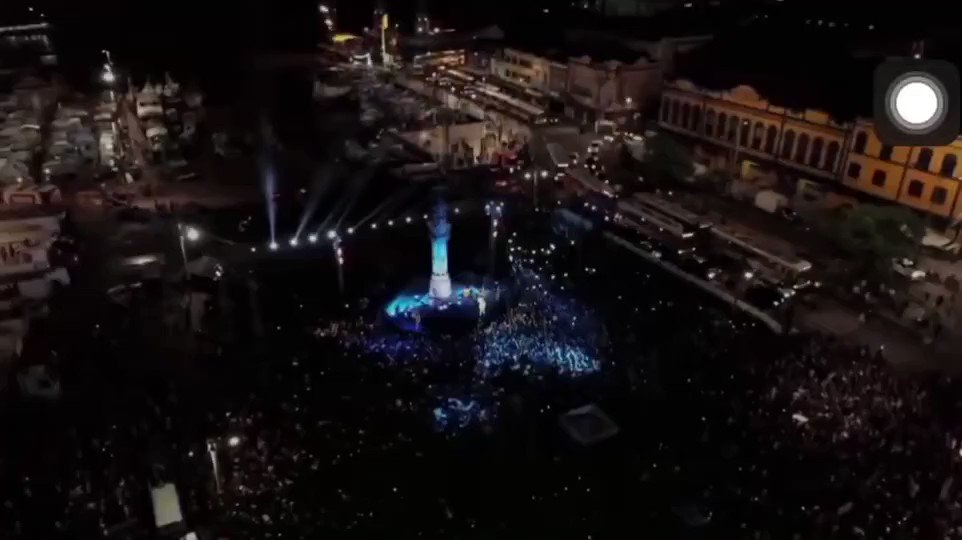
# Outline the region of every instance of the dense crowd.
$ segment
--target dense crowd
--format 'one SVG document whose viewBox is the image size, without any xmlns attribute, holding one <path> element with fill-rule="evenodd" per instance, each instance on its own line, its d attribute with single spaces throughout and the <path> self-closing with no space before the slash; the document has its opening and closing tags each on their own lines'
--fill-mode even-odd
<svg viewBox="0 0 962 540">
<path fill-rule="evenodd" d="M 624 530 L 657 532 L 660 538 L 689 537 L 697 529 L 712 538 L 950 538 L 962 535 L 962 510 L 954 476 L 962 456 L 957 385 L 948 379 L 895 374 L 878 351 L 860 350 L 820 336 L 773 336 L 746 317 L 696 296 L 654 272 L 609 252 L 595 271 L 578 273 L 569 253 L 549 249 L 529 267 L 516 267 L 510 305 L 501 315 L 456 338 L 395 330 L 374 322 L 370 312 L 320 320 L 282 311 L 268 314 L 277 323 L 262 351 L 216 353 L 206 359 L 214 375 L 195 385 L 137 382 L 110 398 L 113 408 L 101 415 L 56 413 L 49 408 L 31 418 L 51 417 L 49 436 L 24 446 L 16 456 L 8 443 L 0 457 L 0 538 L 148 537 L 153 525 L 147 489 L 165 481 L 176 484 L 188 526 L 209 537 L 263 538 L 372 537 L 389 530 L 401 537 L 466 537 L 485 535 L 579 538 L 618 537 Z M 595 402 L 620 426 L 617 437 L 588 449 L 560 435 L 559 414 Z M 10 434 L 26 429 L 11 414 L 3 413 Z"/>
<path fill-rule="evenodd" d="M 753 455 L 743 477 L 743 494 L 757 515 L 767 517 L 769 530 L 809 529 L 815 537 L 912 538 L 951 538 L 962 534 L 962 509 L 954 477 L 962 463 L 957 418 L 960 402 L 947 380 L 929 381 L 894 375 L 880 354 L 816 337 L 805 342 L 795 353 L 745 365 L 749 376 L 757 385 L 739 388 L 739 396 L 729 396 L 727 400 L 744 399 L 747 416 L 743 442 L 751 446 Z"/>
<path fill-rule="evenodd" d="M 522 369 L 529 373 L 533 370 L 549 369 L 567 377 L 597 372 L 601 367 L 603 328 L 593 312 L 575 300 L 553 290 L 547 278 L 540 274 L 517 265 L 514 274 L 519 292 L 516 302 L 501 319 L 485 327 L 477 341 L 476 352 L 479 372 L 486 376 L 496 374 L 505 369 Z"/>
</svg>

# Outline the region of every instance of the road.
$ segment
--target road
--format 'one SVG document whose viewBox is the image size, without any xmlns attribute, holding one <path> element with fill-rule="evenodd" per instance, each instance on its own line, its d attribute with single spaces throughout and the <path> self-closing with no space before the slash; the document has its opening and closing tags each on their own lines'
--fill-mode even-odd
<svg viewBox="0 0 962 540">
<path fill-rule="evenodd" d="M 820 291 L 811 299 L 814 305 L 807 306 L 797 305 L 795 327 L 801 330 L 829 334 L 852 343 L 865 346 L 873 350 L 884 349 L 886 357 L 892 365 L 900 369 L 915 371 L 923 370 L 962 371 L 962 363 L 955 361 L 958 346 L 962 346 L 962 339 L 954 335 L 946 335 L 934 345 L 925 345 L 915 333 L 905 326 L 895 323 L 891 318 L 871 317 L 863 323 L 861 310 L 832 298 L 826 291 Z M 727 225 L 735 228 L 765 245 L 771 245 L 810 260 L 816 269 L 838 268 L 842 263 L 835 252 L 815 240 L 809 232 L 786 222 L 772 224 L 779 218 L 760 214 L 759 210 L 744 204 L 703 194 L 689 193 L 680 200 L 689 209 L 701 215 L 707 209 L 714 220 L 724 219 Z M 567 153 L 577 152 L 583 156 L 586 148 L 598 135 L 580 133 L 574 128 L 544 128 L 536 131 L 532 138 L 531 155 L 535 166 L 551 170 L 555 169 L 546 148 L 548 143 L 559 143 Z M 606 144 L 598 156 L 612 177 L 617 175 L 620 168 L 618 144 Z M 939 268 L 941 274 L 962 275 L 962 266 L 942 264 Z"/>
<path fill-rule="evenodd" d="M 141 181 L 147 185 L 154 191 L 161 185 L 161 175 L 149 158 L 151 150 L 140 121 L 136 114 L 135 107 L 125 99 L 118 99 L 118 114 L 126 129 L 128 147 L 133 154 L 134 160 L 141 172 Z"/>
</svg>

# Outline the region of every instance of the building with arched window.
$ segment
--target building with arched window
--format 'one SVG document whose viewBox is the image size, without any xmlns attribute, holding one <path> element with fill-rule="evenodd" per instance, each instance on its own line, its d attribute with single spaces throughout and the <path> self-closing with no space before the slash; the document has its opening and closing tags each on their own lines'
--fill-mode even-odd
<svg viewBox="0 0 962 540">
<path fill-rule="evenodd" d="M 871 120 L 838 121 L 826 112 L 814 109 L 794 110 L 770 102 L 751 87 L 742 85 L 723 92 L 699 87 L 686 79 L 665 83 L 662 100 L 680 112 L 686 110 L 708 110 L 703 130 L 683 120 L 682 114 L 662 114 L 660 124 L 663 128 L 699 140 L 699 152 L 744 173 L 750 168 L 779 170 L 779 178 L 815 181 L 827 189 L 837 186 L 837 190 L 853 189 L 881 199 L 896 202 L 942 217 L 962 220 L 962 168 L 958 165 L 962 156 L 962 136 L 946 147 L 926 148 L 887 146 L 878 141 Z"/>
</svg>

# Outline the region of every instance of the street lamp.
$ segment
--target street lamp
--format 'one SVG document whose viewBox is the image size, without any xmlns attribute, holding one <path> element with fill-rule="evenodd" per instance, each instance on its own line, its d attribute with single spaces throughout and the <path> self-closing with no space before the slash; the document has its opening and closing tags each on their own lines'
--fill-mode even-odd
<svg viewBox="0 0 962 540">
<path fill-rule="evenodd" d="M 237 447 L 240 443 L 240 437 L 235 435 L 228 437 L 228 445 L 231 447 Z"/>
<path fill-rule="evenodd" d="M 183 224 L 178 222 L 177 226 L 179 243 L 180 247 L 185 275 L 185 279 L 189 279 L 189 273 L 185 241 L 195 242 L 199 240 L 201 236 L 200 230 L 195 227 Z"/>
<path fill-rule="evenodd" d="M 339 293 L 343 296 L 345 287 L 344 278 L 344 271 L 343 267 L 344 263 L 343 250 L 341 244 L 341 237 L 333 230 L 328 232 L 328 236 L 332 241 L 332 246 L 337 265 L 337 276 Z"/>
<path fill-rule="evenodd" d="M 218 494 L 222 494 L 222 485 L 217 457 L 217 448 L 216 441 L 212 439 L 207 439 L 207 449 L 210 459 L 214 476 L 216 490 Z"/>
<path fill-rule="evenodd" d="M 191 242 L 197 242 L 201 237 L 201 231 L 197 228 L 193 226 L 185 226 L 184 229 L 184 234 L 187 240 Z"/>
<path fill-rule="evenodd" d="M 101 76 L 102 81 L 109 85 L 115 84 L 116 80 L 116 75 L 109 66 L 105 65 L 105 68 Z"/>
</svg>

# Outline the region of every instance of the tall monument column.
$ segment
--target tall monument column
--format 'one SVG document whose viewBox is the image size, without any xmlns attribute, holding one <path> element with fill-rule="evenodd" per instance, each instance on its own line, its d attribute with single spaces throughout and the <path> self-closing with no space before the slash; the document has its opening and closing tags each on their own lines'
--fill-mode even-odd
<svg viewBox="0 0 962 540">
<path fill-rule="evenodd" d="M 450 298 L 452 291 L 452 285 L 450 276 L 448 272 L 448 242 L 450 238 L 451 227 L 447 217 L 447 205 L 442 201 L 435 207 L 432 220 L 429 225 L 431 234 L 432 256 L 432 273 L 429 290 L 429 294 L 433 299 L 444 300 Z"/>
</svg>

